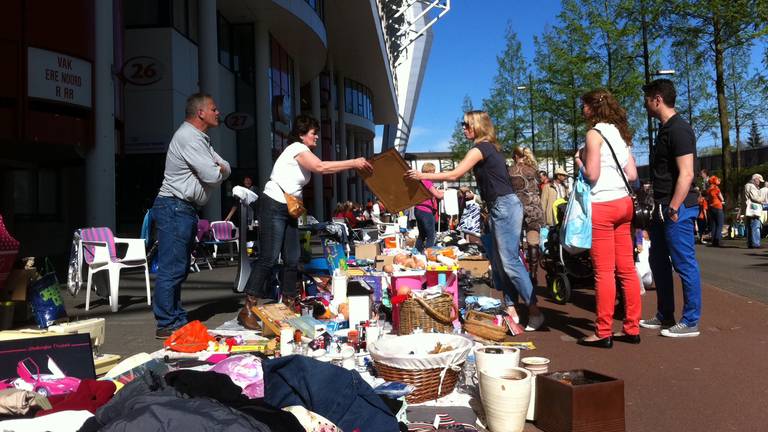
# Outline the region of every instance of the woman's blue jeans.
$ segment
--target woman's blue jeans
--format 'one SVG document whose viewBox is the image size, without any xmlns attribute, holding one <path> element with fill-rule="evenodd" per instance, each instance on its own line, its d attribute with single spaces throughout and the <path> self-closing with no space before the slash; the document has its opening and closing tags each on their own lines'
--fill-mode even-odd
<svg viewBox="0 0 768 432">
<path fill-rule="evenodd" d="M 262 298 L 267 298 L 272 296 L 265 288 L 265 284 L 271 279 L 273 269 L 282 253 L 283 269 L 280 287 L 284 296 L 294 297 L 298 294 L 297 285 L 297 269 L 300 253 L 299 234 L 296 220 L 289 215 L 286 204 L 280 203 L 264 194 L 259 198 L 259 256 L 254 264 L 245 289 L 246 294 Z"/>
<path fill-rule="evenodd" d="M 492 265 L 493 271 L 496 275 L 495 282 L 500 282 L 508 306 L 512 306 L 518 293 L 527 305 L 535 305 L 537 301 L 529 274 L 520 257 L 520 242 L 524 213 L 522 204 L 515 194 L 509 194 L 497 198 L 489 208 L 489 230 L 492 237 L 495 251 L 492 257 Z"/>
<path fill-rule="evenodd" d="M 712 240 L 715 244 L 719 244 L 722 239 L 722 231 L 724 223 L 724 213 L 723 209 L 714 208 L 710 208 L 709 211 L 710 225 Z"/>
</svg>

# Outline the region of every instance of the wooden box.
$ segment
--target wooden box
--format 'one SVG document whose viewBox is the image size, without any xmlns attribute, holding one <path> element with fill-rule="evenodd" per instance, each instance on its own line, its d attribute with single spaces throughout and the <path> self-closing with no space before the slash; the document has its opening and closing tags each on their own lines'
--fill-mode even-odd
<svg viewBox="0 0 768 432">
<path fill-rule="evenodd" d="M 536 376 L 536 426 L 546 432 L 625 432 L 625 418 L 624 381 L 588 370 L 572 370 L 570 371 L 560 371 Z"/>
</svg>

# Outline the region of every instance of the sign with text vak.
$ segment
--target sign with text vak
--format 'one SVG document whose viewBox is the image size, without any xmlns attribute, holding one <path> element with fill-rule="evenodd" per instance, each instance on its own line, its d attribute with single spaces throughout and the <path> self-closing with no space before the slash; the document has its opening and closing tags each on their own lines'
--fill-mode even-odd
<svg viewBox="0 0 768 432">
<path fill-rule="evenodd" d="M 30 97 L 56 101 L 91 108 L 92 104 L 92 68 L 90 62 L 67 55 L 33 47 L 28 47 L 28 96 Z"/>
</svg>

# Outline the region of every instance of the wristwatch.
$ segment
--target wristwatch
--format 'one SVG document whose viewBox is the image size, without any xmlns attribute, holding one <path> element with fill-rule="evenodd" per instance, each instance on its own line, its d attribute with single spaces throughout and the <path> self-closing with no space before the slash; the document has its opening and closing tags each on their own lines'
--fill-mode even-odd
<svg viewBox="0 0 768 432">
<path fill-rule="evenodd" d="M 667 210 L 667 216 L 670 217 L 674 216 L 678 214 L 678 210 L 672 207 L 668 207 Z"/>
</svg>

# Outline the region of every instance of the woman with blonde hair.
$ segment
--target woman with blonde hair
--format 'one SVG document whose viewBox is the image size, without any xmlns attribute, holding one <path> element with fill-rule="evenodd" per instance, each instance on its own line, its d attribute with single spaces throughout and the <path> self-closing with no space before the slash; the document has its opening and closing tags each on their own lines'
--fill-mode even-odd
<svg viewBox="0 0 768 432">
<path fill-rule="evenodd" d="M 438 200 L 443 198 L 444 193 L 433 185 L 432 181 L 425 179 L 421 180 L 424 185 L 430 192 L 432 196 L 428 199 L 414 206 L 414 216 L 417 223 L 419 234 L 415 245 L 416 249 L 423 252 L 425 248 L 429 248 L 434 246 L 436 233 L 435 227 L 436 217 L 438 214 Z M 435 164 L 427 162 L 422 165 L 421 173 L 435 173 L 436 169 Z"/>
<path fill-rule="evenodd" d="M 497 280 L 503 281 L 502 288 L 505 294 L 508 315 L 512 317 L 517 316 L 513 298 L 518 292 L 527 305 L 529 318 L 525 331 L 535 331 L 544 323 L 544 316 L 536 304 L 536 296 L 528 273 L 519 255 L 519 245 L 523 219 L 523 206 L 514 191 L 507 170 L 505 158 L 497 141 L 493 124 L 487 113 L 483 111 L 471 111 L 464 114 L 464 120 L 461 124 L 466 138 L 474 142 L 474 146 L 469 150 L 463 160 L 452 170 L 439 173 L 422 173 L 412 169 L 405 175 L 413 179 L 440 181 L 456 181 L 469 171 L 473 170 L 480 193 L 489 210 L 488 230 L 492 237 L 496 252 L 492 257 L 493 271 L 497 272 Z"/>
<path fill-rule="evenodd" d="M 636 344 L 640 342 L 639 323 L 641 313 L 640 286 L 634 263 L 631 224 L 634 212 L 632 200 L 629 195 L 628 182 L 637 179 L 637 172 L 630 146 L 632 134 L 629 128 L 626 111 L 621 107 L 611 93 L 603 89 L 588 92 L 582 96 L 582 110 L 588 129 L 585 146 L 576 155 L 575 163 L 591 186 L 590 198 L 592 207 L 592 246 L 590 250 L 595 276 L 596 310 L 596 329 L 594 334 L 579 340 L 579 344 L 592 347 L 611 348 L 614 340 Z M 619 279 L 624 293 L 625 315 L 622 332 L 614 334 L 612 330 L 617 278 Z"/>
<path fill-rule="evenodd" d="M 538 165 L 531 150 L 525 147 L 515 147 L 513 151 L 514 164 L 508 170 L 513 189 L 523 205 L 524 211 L 524 226 L 528 248 L 528 256 L 529 270 L 532 282 L 536 287 L 536 279 L 540 239 L 539 235 L 540 229 L 544 222 L 544 214 L 541 204 L 540 190 L 538 184 Z"/>
</svg>

